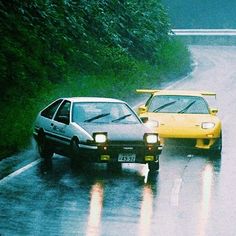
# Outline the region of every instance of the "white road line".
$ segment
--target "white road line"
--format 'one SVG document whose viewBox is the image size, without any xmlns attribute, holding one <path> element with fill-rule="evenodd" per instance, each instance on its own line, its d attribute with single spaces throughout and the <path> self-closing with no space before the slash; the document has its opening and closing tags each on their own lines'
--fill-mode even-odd
<svg viewBox="0 0 236 236">
<path fill-rule="evenodd" d="M 27 170 L 36 165 L 42 161 L 41 159 L 38 159 L 29 164 L 23 167 L 12 173 L 0 180 L 0 185 L 3 184 L 11 179 L 16 176 Z"/>
<path fill-rule="evenodd" d="M 182 179 L 180 178 L 176 179 L 175 179 L 173 188 L 172 189 L 171 195 L 170 199 L 171 205 L 172 206 L 178 207 L 179 203 L 179 195 L 182 184 Z"/>
</svg>

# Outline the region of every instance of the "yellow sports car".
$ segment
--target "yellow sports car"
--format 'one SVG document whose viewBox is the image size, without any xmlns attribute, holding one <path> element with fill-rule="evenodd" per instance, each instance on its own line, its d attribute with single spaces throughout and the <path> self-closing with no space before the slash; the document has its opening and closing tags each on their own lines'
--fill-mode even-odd
<svg viewBox="0 0 236 236">
<path fill-rule="evenodd" d="M 159 133 L 163 145 L 166 139 L 174 139 L 186 141 L 196 148 L 209 150 L 215 154 L 220 155 L 222 147 L 222 127 L 221 122 L 217 116 L 218 109 L 214 108 L 210 108 L 204 96 L 216 96 L 216 94 L 212 92 L 196 91 L 164 90 L 137 89 L 137 93 L 148 93 L 150 96 L 145 105 L 139 106 L 138 113 L 142 120 L 148 120 L 148 123 L 152 125 L 155 131 Z"/>
</svg>

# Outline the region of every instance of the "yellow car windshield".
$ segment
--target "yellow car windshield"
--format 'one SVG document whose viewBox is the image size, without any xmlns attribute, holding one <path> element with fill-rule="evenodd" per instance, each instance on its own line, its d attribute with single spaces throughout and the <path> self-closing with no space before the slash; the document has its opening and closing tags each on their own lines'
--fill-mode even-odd
<svg viewBox="0 0 236 236">
<path fill-rule="evenodd" d="M 196 96 L 175 95 L 158 95 L 153 97 L 150 101 L 148 105 L 148 111 L 158 113 L 158 112 L 163 113 L 177 113 L 196 114 L 209 114 L 209 111 L 207 103 L 202 97 Z"/>
</svg>

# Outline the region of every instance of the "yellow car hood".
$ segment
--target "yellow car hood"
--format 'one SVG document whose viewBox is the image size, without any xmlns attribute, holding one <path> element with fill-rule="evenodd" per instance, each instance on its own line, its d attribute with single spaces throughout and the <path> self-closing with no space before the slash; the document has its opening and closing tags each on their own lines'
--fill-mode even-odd
<svg viewBox="0 0 236 236">
<path fill-rule="evenodd" d="M 208 114 L 185 114 L 165 113 L 148 113 L 149 120 L 158 121 L 159 125 L 157 129 L 158 134 L 159 133 L 160 137 L 179 138 L 207 138 L 209 134 L 213 134 L 214 137 L 219 136 L 220 128 L 220 123 L 219 119 L 215 116 Z M 211 129 L 203 129 L 201 125 L 202 125 L 202 122 L 213 122 L 215 123 L 215 127 Z"/>
</svg>

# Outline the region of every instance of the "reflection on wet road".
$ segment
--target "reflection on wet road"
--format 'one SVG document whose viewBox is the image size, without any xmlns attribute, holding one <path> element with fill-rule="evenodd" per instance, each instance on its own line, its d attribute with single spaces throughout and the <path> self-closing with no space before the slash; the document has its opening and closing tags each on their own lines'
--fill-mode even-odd
<svg viewBox="0 0 236 236">
<path fill-rule="evenodd" d="M 207 164 L 202 174 L 202 196 L 200 209 L 199 220 L 199 231 L 198 235 L 200 236 L 204 236 L 205 234 L 205 229 L 209 217 L 211 200 L 213 177 L 213 169 L 211 165 Z"/>
<path fill-rule="evenodd" d="M 103 184 L 99 182 L 96 182 L 92 187 L 91 193 L 90 204 L 90 208 L 88 222 L 87 231 L 86 235 L 89 236 L 93 236 L 100 235 L 101 219 L 103 204 Z"/>
<path fill-rule="evenodd" d="M 214 165 L 207 159 L 198 155 L 189 157 L 188 150 L 182 149 L 174 153 L 172 149 L 163 150 L 162 168 L 159 174 L 149 175 L 146 165 L 130 164 L 124 164 L 122 172 L 112 173 L 106 169 L 105 165 L 99 164 L 72 171 L 70 167 L 70 160 L 56 155 L 51 163 L 41 163 L 37 166 L 8 181 L 1 188 L 1 200 L 2 208 L 0 228 L 6 235 L 14 233 L 18 235 L 86 235 L 90 236 L 107 235 L 153 235 L 153 232 L 157 235 L 181 235 L 179 228 L 185 227 L 186 233 L 193 233 L 191 221 L 186 224 L 179 215 L 181 211 L 188 210 L 187 215 L 195 216 L 198 224 L 196 235 L 204 235 L 210 213 L 211 189 L 214 185 L 213 180 Z M 197 189 L 197 193 L 188 192 L 185 196 L 179 195 L 183 190 L 192 186 Z M 186 198 L 191 200 L 193 204 L 200 204 L 197 210 L 192 212 L 192 206 L 185 203 Z M 179 206 L 179 201 L 173 200 L 180 197 L 183 204 Z M 191 171 L 191 180 L 188 175 L 187 170 Z M 200 175 L 195 180 L 194 175 Z"/>
<path fill-rule="evenodd" d="M 70 166 L 70 160 L 61 156 L 54 156 L 52 163 L 38 162 L 15 175 L 0 182 L 0 235 L 69 235 L 106 236 L 135 235 L 146 236 L 150 235 L 179 236 L 198 236 L 235 235 L 236 226 L 236 189 L 234 185 L 236 181 L 234 139 L 236 132 L 236 127 L 234 121 L 236 114 L 234 103 L 236 96 L 231 90 L 236 89 L 235 77 L 236 73 L 236 47 L 199 47 L 190 47 L 199 66 L 189 78 L 174 85 L 178 88 L 187 89 L 200 89 L 204 84 L 204 89 L 216 91 L 218 95 L 220 114 L 223 121 L 223 149 L 222 158 L 211 157 L 204 153 L 177 146 L 166 146 L 160 158 L 160 172 L 155 175 L 149 175 L 147 166 L 136 164 L 124 164 L 122 172 L 114 172 L 107 170 L 104 164 L 96 164 L 82 169 L 72 170 Z"/>
<path fill-rule="evenodd" d="M 150 235 L 151 231 L 152 220 L 153 212 L 153 194 L 152 189 L 150 185 L 145 185 L 143 188 L 143 195 L 141 207 L 140 216 L 139 229 L 139 233 L 138 235 L 142 236 L 146 235 Z"/>
</svg>

